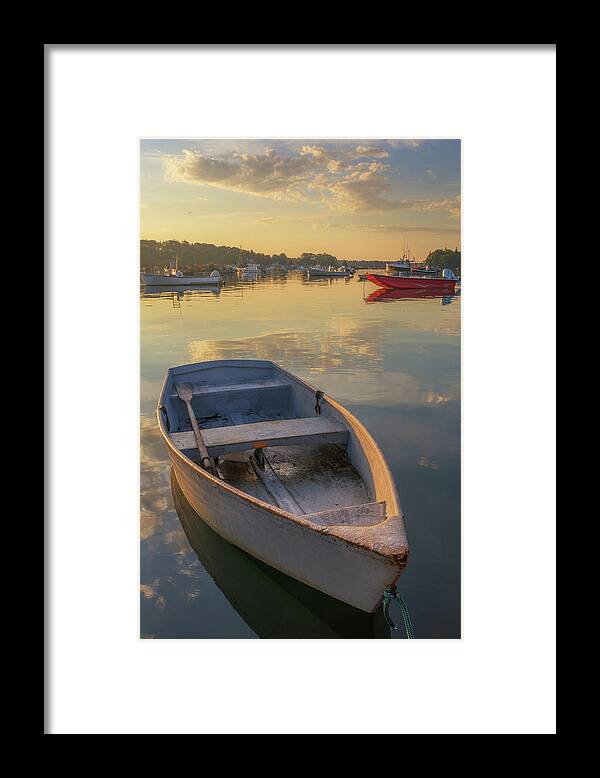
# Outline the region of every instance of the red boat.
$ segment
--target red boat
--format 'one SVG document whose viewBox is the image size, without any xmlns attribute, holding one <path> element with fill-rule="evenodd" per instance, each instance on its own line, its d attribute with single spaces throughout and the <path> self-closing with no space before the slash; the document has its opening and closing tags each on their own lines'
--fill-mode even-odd
<svg viewBox="0 0 600 778">
<path fill-rule="evenodd" d="M 379 286 L 387 288 L 402 289 L 414 289 L 427 290 L 432 293 L 453 294 L 458 279 L 452 273 L 452 277 L 431 278 L 423 277 L 382 275 L 373 273 L 367 273 L 366 278 L 370 281 Z"/>
</svg>

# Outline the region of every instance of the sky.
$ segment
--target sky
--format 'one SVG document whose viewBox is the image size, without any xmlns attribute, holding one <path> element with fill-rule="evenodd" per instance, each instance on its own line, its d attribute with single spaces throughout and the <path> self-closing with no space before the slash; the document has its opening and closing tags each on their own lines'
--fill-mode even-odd
<svg viewBox="0 0 600 778">
<path fill-rule="evenodd" d="M 423 259 L 433 249 L 460 247 L 460 140 L 360 139 L 217 139 L 143 139 L 140 143 L 140 174 L 141 238 L 163 241 L 171 239 L 234 246 L 270 254 L 284 253 L 293 258 L 305 252 L 334 254 L 339 259 L 391 260 L 402 257 L 407 244 L 412 258 Z"/>
</svg>

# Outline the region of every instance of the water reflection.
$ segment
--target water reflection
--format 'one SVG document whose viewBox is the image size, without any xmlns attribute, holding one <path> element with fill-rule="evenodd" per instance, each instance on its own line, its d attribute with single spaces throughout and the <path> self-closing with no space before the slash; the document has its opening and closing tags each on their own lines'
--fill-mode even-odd
<svg viewBox="0 0 600 778">
<path fill-rule="evenodd" d="M 232 358 L 247 358 L 272 360 L 292 370 L 304 369 L 312 373 L 327 372 L 353 372 L 357 366 L 374 368 L 383 364 L 378 341 L 381 328 L 379 324 L 362 325 L 348 321 L 336 323 L 335 329 L 325 325 L 309 333 L 293 331 L 269 332 L 258 336 L 216 341 L 202 340 L 189 342 L 190 362 Z"/>
<path fill-rule="evenodd" d="M 175 297 L 182 301 L 184 297 L 213 295 L 218 296 L 221 291 L 220 285 L 208 286 L 205 287 L 196 285 L 178 285 L 174 286 L 164 285 L 155 286 L 147 285 L 142 288 L 141 294 L 142 298 L 171 298 Z"/>
<path fill-rule="evenodd" d="M 225 541 L 205 524 L 187 502 L 172 471 L 171 484 L 174 505 L 187 538 L 203 567 L 248 626 L 261 638 L 390 638 L 390 633 L 380 608 L 373 614 L 367 614 L 334 599 L 291 578 L 263 563 Z"/>
<path fill-rule="evenodd" d="M 388 305 L 364 305 L 369 286 L 332 278 L 310 283 L 295 273 L 285 278 L 264 278 L 254 283 L 226 281 L 217 296 L 209 289 L 184 290 L 182 299 L 170 291 L 141 291 L 141 427 L 142 444 L 141 599 L 140 623 L 142 636 L 164 638 L 252 638 L 257 634 L 232 605 L 192 549 L 174 507 L 168 455 L 157 428 L 155 416 L 156 401 L 167 367 L 205 359 L 238 358 L 272 359 L 342 402 L 364 422 L 383 450 L 398 485 L 412 547 L 411 561 L 402 580 L 402 592 L 409 605 L 417 637 L 458 637 L 460 631 L 460 297 L 456 296 L 445 306 L 440 298 L 393 299 Z M 395 639 L 404 635 L 401 631 L 390 634 Z"/>
<path fill-rule="evenodd" d="M 430 290 L 389 289 L 379 288 L 372 292 L 365 298 L 365 302 L 369 303 L 378 302 L 385 302 L 393 300 L 426 299 L 440 299 L 442 306 L 451 303 L 453 299 L 453 295 L 445 295 L 432 293 Z"/>
</svg>

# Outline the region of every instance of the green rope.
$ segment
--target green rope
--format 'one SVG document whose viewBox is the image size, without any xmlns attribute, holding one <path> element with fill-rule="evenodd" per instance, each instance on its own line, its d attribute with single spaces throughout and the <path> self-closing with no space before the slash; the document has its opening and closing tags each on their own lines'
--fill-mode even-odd
<svg viewBox="0 0 600 778">
<path fill-rule="evenodd" d="M 383 594 L 383 612 L 386 620 L 391 629 L 397 630 L 398 626 L 394 623 L 389 614 L 389 606 L 392 600 L 396 600 L 399 605 L 406 633 L 407 639 L 414 639 L 414 633 L 408 607 L 394 585 L 385 590 Z"/>
</svg>

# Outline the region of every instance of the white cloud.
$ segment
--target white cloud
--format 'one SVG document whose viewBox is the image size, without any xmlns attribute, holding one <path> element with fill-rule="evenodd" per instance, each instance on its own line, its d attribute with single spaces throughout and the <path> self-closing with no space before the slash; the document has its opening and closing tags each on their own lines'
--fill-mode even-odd
<svg viewBox="0 0 600 778">
<path fill-rule="evenodd" d="M 331 151 L 322 146 L 305 144 L 298 151 L 283 154 L 267 147 L 262 153 L 231 153 L 227 159 L 209 157 L 197 150 L 184 149 L 180 156 L 170 156 L 164 159 L 166 180 L 233 190 L 242 193 L 279 200 L 298 202 L 320 201 L 331 210 L 346 212 L 379 212 L 405 209 L 446 211 L 454 216 L 460 214 L 460 197 L 437 200 L 399 200 L 393 198 L 388 173 L 390 166 L 377 160 L 390 156 L 385 149 L 362 145 Z"/>
<path fill-rule="evenodd" d="M 388 140 L 388 144 L 394 148 L 418 148 L 422 145 L 424 141 L 417 139 L 392 139 Z"/>
<path fill-rule="evenodd" d="M 388 224 L 359 224 L 357 225 L 352 225 L 352 228 L 367 232 L 380 233 L 425 233 L 434 235 L 439 234 L 456 234 L 460 233 L 460 228 L 452 227 L 447 228 L 443 227 L 419 226 L 407 226 Z"/>
<path fill-rule="evenodd" d="M 434 210 L 447 211 L 452 217 L 460 217 L 461 207 L 461 195 L 457 195 L 453 197 L 438 200 L 426 201 L 425 200 L 421 210 Z"/>
<path fill-rule="evenodd" d="M 304 200 L 303 187 L 317 163 L 311 154 L 296 156 L 279 156 L 270 148 L 263 154 L 234 154 L 231 162 L 207 157 L 197 151 L 184 149 L 182 157 L 169 158 L 165 162 L 166 177 L 169 181 L 208 185 L 276 199 Z"/>
<path fill-rule="evenodd" d="M 359 145 L 353 150 L 355 151 L 349 153 L 350 157 L 386 158 L 390 156 L 389 152 L 383 149 L 379 148 L 370 147 Z"/>
</svg>

